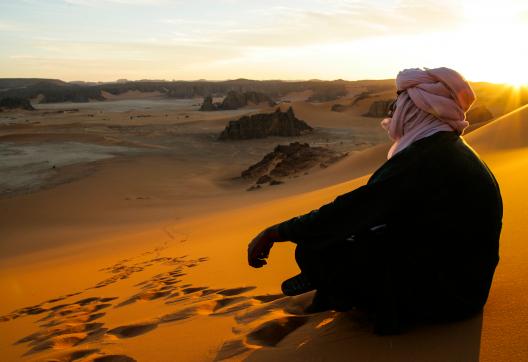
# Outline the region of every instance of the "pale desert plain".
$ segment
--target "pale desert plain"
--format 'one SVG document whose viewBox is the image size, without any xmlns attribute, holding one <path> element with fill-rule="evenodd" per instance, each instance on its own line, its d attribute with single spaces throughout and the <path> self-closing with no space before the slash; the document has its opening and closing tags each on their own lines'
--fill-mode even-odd
<svg viewBox="0 0 528 362">
<path fill-rule="evenodd" d="M 528 360 L 528 245 L 528 106 L 493 102 L 476 83 L 477 92 L 496 118 L 463 136 L 491 168 L 500 185 L 505 208 L 499 262 L 488 302 L 482 315 L 461 322 L 419 327 L 401 335 L 376 336 L 362 314 L 356 312 L 303 314 L 312 294 L 286 298 L 280 291 L 280 281 L 298 273 L 291 242 L 274 246 L 267 267 L 252 270 L 247 264 L 247 243 L 265 227 L 314 209 L 367 182 L 368 176 L 385 161 L 390 142 L 378 119 L 362 117 L 372 98 L 343 112 L 329 111 L 334 102 L 310 103 L 303 94 L 295 94 L 278 106 L 285 110 L 291 106 L 297 116 L 315 128 L 313 133 L 297 137 L 271 137 L 256 140 L 223 142 L 216 139 L 228 121 L 245 114 L 273 112 L 276 107 L 260 104 L 232 111 L 198 112 L 201 99 L 167 100 L 156 94 L 130 94 L 100 102 L 35 105 L 36 111 L 12 111 L 0 113 L 0 187 L 0 360 L 7 361 L 210 361 L 217 360 L 282 361 L 516 361 Z M 348 155 L 335 163 L 292 176 L 280 184 L 246 192 L 251 183 L 237 177 L 277 145 L 296 141 L 328 147 Z M 347 103 L 358 91 L 340 100 Z"/>
</svg>

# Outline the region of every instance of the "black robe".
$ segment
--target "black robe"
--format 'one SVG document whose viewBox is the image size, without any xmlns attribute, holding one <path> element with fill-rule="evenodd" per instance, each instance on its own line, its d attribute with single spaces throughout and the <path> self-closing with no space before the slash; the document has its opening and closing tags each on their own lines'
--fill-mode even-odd
<svg viewBox="0 0 528 362">
<path fill-rule="evenodd" d="M 454 132 L 440 132 L 416 141 L 383 164 L 370 178 L 366 185 L 339 196 L 332 202 L 301 216 L 296 217 L 279 224 L 279 232 L 283 238 L 297 243 L 296 258 L 300 268 L 314 283 L 318 291 L 332 297 L 336 309 L 365 308 L 375 316 L 377 332 L 395 333 L 411 321 L 419 319 L 457 319 L 479 312 L 486 303 L 494 272 L 499 259 L 499 240 L 502 223 L 502 202 L 499 187 L 492 173 L 471 147 Z"/>
</svg>

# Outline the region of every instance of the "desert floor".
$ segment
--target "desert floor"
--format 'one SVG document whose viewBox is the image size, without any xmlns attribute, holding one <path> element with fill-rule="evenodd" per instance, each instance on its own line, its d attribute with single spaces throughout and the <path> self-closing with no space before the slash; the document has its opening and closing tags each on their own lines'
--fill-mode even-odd
<svg viewBox="0 0 528 362">
<path fill-rule="evenodd" d="M 304 316 L 301 308 L 310 301 L 310 294 L 291 299 L 280 294 L 280 282 L 298 271 L 293 259 L 293 244 L 285 243 L 274 246 L 268 266 L 257 271 L 246 265 L 246 244 L 264 227 L 311 210 L 365 183 L 369 174 L 386 160 L 387 138 L 377 119 L 361 117 L 366 105 L 340 113 L 329 111 L 331 104 L 309 104 L 301 93 L 280 106 L 284 109 L 292 105 L 297 116 L 316 128 L 314 134 L 293 138 L 275 137 L 251 141 L 221 142 L 216 139 L 228 120 L 247 114 L 274 110 L 257 106 L 235 111 L 197 112 L 200 100 L 165 100 L 154 95 L 140 99 L 121 98 L 101 103 L 39 105 L 35 112 L 3 112 L 0 116 L 0 231 L 0 287 L 3 295 L 0 307 L 0 348 L 2 360 L 105 361 L 169 361 L 246 360 L 471 361 L 514 361 L 528 358 L 528 308 L 528 275 L 526 238 L 528 233 L 528 108 L 519 109 L 473 132 L 465 137 L 491 167 L 501 186 L 505 208 L 500 261 L 489 301 L 483 315 L 459 323 L 422 327 L 400 336 L 376 337 L 360 314 L 328 312 Z M 336 164 L 288 179 L 285 183 L 248 193 L 249 183 L 236 177 L 277 145 L 295 141 L 326 146 L 350 154 Z"/>
</svg>

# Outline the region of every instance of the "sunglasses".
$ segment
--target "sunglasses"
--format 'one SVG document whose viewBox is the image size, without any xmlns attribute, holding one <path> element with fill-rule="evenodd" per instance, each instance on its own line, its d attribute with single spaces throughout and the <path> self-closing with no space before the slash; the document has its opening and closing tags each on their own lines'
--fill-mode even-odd
<svg viewBox="0 0 528 362">
<path fill-rule="evenodd" d="M 398 96 L 402 93 L 406 91 L 404 90 L 399 90 L 395 93 L 397 93 L 397 97 L 389 104 L 388 108 L 387 117 L 392 118 L 392 116 L 393 116 L 397 106 L 397 102 Z"/>
</svg>

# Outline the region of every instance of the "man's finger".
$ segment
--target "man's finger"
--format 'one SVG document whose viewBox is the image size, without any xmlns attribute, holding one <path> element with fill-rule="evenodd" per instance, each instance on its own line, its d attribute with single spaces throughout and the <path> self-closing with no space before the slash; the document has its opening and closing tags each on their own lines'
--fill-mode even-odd
<svg viewBox="0 0 528 362">
<path fill-rule="evenodd" d="M 253 262 L 251 266 L 255 268 L 260 268 L 268 263 L 265 260 L 261 259 L 254 259 Z"/>
</svg>

